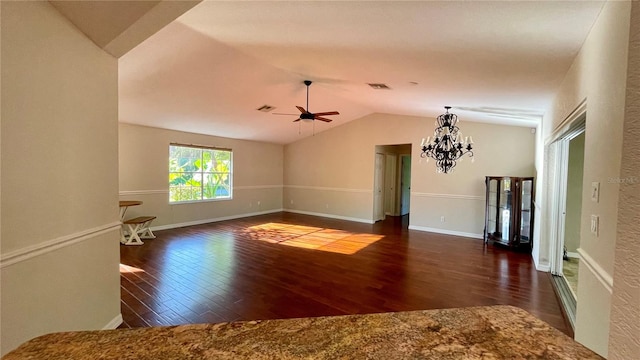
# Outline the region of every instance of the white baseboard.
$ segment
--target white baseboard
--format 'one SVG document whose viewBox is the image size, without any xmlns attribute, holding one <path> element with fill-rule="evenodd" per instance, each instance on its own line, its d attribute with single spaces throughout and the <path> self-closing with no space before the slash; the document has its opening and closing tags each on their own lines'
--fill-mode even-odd
<svg viewBox="0 0 640 360">
<path fill-rule="evenodd" d="M 122 314 L 118 314 L 118 315 L 102 328 L 102 330 L 108 330 L 115 329 L 123 323 L 123 319 Z"/>
<path fill-rule="evenodd" d="M 299 210 L 287 209 L 286 208 L 282 211 L 288 212 L 307 215 L 323 217 L 342 220 L 357 222 L 371 224 L 375 222 L 370 219 L 365 219 L 349 217 L 342 216 L 333 214 L 319 213 Z"/>
<path fill-rule="evenodd" d="M 567 252 L 567 256 L 570 258 L 578 258 L 579 260 L 580 256 L 579 253 L 575 252 Z"/>
<path fill-rule="evenodd" d="M 205 219 L 187 222 L 171 224 L 156 226 L 152 226 L 151 229 L 153 231 L 157 231 L 170 229 L 191 226 L 223 221 L 236 219 L 267 214 L 281 212 L 284 210 L 282 209 L 274 209 L 270 210 L 258 212 L 240 214 L 222 217 Z"/>
<path fill-rule="evenodd" d="M 548 261 L 544 263 L 540 263 L 539 258 L 537 258 L 534 256 L 532 256 L 532 258 L 534 262 L 535 267 L 537 271 L 546 272 L 550 272 L 550 264 Z"/>
<path fill-rule="evenodd" d="M 409 225 L 409 230 L 415 230 L 442 234 L 451 235 L 470 238 L 479 239 L 483 239 L 485 235 L 479 234 L 464 232 L 435 228 L 412 225 Z"/>
<path fill-rule="evenodd" d="M 537 271 L 546 272 L 550 272 L 550 265 L 548 264 L 536 264 L 536 269 Z"/>
</svg>

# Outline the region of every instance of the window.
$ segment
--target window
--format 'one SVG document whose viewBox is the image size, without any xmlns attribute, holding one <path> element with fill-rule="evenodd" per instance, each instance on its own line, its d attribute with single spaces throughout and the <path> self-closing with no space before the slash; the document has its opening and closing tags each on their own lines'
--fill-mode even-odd
<svg viewBox="0 0 640 360">
<path fill-rule="evenodd" d="M 232 151 L 228 149 L 209 148 L 198 146 L 171 144 L 169 150 L 169 203 L 212 200 L 217 199 L 231 199 L 232 191 Z"/>
</svg>

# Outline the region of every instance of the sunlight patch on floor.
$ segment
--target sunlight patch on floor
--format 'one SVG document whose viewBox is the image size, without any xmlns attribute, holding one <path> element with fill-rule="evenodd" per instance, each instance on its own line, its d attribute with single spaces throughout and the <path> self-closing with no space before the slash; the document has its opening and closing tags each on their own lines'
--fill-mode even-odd
<svg viewBox="0 0 640 360">
<path fill-rule="evenodd" d="M 277 223 L 266 223 L 246 228 L 243 232 L 249 235 L 251 239 L 289 246 L 313 250 L 317 250 L 349 255 L 353 254 L 383 238 L 383 235 L 376 235 L 365 233 L 357 233 L 335 229 L 305 226 Z"/>
<path fill-rule="evenodd" d="M 119 264 L 119 269 L 120 273 L 131 273 L 146 272 L 142 269 L 130 266 L 123 264 Z"/>
</svg>

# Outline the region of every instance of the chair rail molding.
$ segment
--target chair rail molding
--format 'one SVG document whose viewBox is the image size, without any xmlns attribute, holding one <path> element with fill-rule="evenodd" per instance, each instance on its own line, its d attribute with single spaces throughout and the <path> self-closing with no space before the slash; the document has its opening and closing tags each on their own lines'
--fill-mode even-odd
<svg viewBox="0 0 640 360">
<path fill-rule="evenodd" d="M 26 260 L 38 256 L 51 252 L 55 250 L 81 242 L 112 231 L 120 230 L 121 226 L 121 221 L 117 221 L 60 237 L 54 239 L 13 251 L 3 255 L 0 259 L 0 269 Z"/>
<path fill-rule="evenodd" d="M 426 197 L 437 198 L 456 199 L 475 200 L 479 200 L 484 201 L 485 197 L 482 195 L 476 195 L 454 194 L 434 193 L 412 192 L 411 191 L 411 195 L 417 197 Z"/>
<path fill-rule="evenodd" d="M 129 190 L 119 191 L 119 195 L 122 196 L 135 195 L 139 195 L 160 194 L 168 194 L 170 190 L 166 189 L 162 189 L 160 190 Z"/>
<path fill-rule="evenodd" d="M 311 190 L 322 191 L 333 191 L 342 192 L 363 193 L 373 193 L 373 189 L 368 189 L 346 188 L 323 187 L 313 186 L 291 185 L 284 185 L 284 188 L 297 189 Z"/>
<path fill-rule="evenodd" d="M 147 190 L 123 190 L 119 191 L 119 196 L 145 195 L 160 194 L 169 194 L 169 189 L 151 189 Z M 273 189 L 282 189 L 284 185 L 249 185 L 247 186 L 234 186 L 233 189 L 234 191 L 239 190 L 250 190 Z"/>
<path fill-rule="evenodd" d="M 577 248 L 577 253 L 579 254 L 580 258 L 589 270 L 599 281 L 608 292 L 611 296 L 613 285 L 613 277 L 604 270 L 588 253 L 581 248 Z"/>
<path fill-rule="evenodd" d="M 248 185 L 246 186 L 234 186 L 233 189 L 236 190 L 250 190 L 269 189 L 281 189 L 285 186 L 281 185 Z"/>
</svg>

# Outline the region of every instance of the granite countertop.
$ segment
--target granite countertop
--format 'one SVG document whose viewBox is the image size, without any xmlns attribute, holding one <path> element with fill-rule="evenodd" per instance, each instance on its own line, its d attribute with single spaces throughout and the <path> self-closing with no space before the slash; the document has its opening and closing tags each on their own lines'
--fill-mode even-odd
<svg viewBox="0 0 640 360">
<path fill-rule="evenodd" d="M 30 340 L 5 356 L 5 360 L 24 359 L 286 359 L 603 359 L 557 330 L 523 310 L 509 305 L 465 308 L 276 320 L 255 321 L 114 330 L 70 332 L 49 334 Z"/>
</svg>

